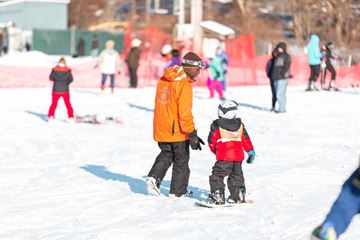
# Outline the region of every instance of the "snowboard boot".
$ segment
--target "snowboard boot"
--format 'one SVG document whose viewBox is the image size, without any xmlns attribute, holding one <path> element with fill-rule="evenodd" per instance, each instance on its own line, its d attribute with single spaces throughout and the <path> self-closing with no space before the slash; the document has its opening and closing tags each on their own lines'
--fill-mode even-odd
<svg viewBox="0 0 360 240">
<path fill-rule="evenodd" d="M 243 203 L 246 202 L 245 195 L 246 195 L 246 191 L 245 187 L 241 187 L 238 189 L 236 189 L 234 193 L 232 194 L 234 195 L 229 196 L 227 200 L 228 203 L 231 204 Z"/>
<path fill-rule="evenodd" d="M 246 188 L 244 187 L 240 187 L 240 193 L 239 191 L 240 201 L 244 203 L 245 201 L 246 203 L 246 197 L 245 199 L 246 193 Z"/>
<path fill-rule="evenodd" d="M 157 196 L 161 195 L 160 194 L 160 184 L 161 184 L 159 180 L 158 180 L 153 177 L 149 176 L 146 180 L 147 189 L 149 194 Z"/>
<path fill-rule="evenodd" d="M 185 197 L 189 197 L 189 198 L 193 197 L 193 192 L 191 191 L 187 191 L 186 193 L 180 194 L 174 194 L 170 193 L 169 196 L 171 198 Z"/>
<path fill-rule="evenodd" d="M 311 240 L 335 240 L 337 239 L 337 235 L 335 230 L 333 227 L 323 226 L 317 226 L 313 231 L 311 236 Z"/>
<path fill-rule="evenodd" d="M 219 188 L 221 189 L 216 190 L 210 194 L 208 196 L 208 203 L 217 205 L 221 205 L 225 204 L 225 190 L 223 188 Z"/>
</svg>

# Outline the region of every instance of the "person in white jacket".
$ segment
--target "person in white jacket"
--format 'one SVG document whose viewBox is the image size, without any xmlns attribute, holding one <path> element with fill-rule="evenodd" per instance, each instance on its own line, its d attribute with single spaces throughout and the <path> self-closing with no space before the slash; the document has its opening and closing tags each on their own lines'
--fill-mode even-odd
<svg viewBox="0 0 360 240">
<path fill-rule="evenodd" d="M 105 89 L 105 85 L 107 77 L 110 76 L 110 83 L 111 93 L 115 92 L 114 91 L 115 83 L 115 73 L 121 74 L 120 73 L 120 61 L 119 54 L 114 48 L 115 43 L 111 40 L 108 40 L 105 44 L 105 49 L 100 53 L 99 62 L 102 75 L 101 86 L 101 90 L 104 91 Z"/>
</svg>

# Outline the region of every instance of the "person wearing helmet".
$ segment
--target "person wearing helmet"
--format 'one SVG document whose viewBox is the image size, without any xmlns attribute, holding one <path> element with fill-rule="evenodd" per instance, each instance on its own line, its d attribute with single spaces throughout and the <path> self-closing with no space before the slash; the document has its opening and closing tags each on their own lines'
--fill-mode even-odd
<svg viewBox="0 0 360 240">
<path fill-rule="evenodd" d="M 190 155 L 189 150 L 189 146 L 194 150 L 201 150 L 201 144 L 205 143 L 198 137 L 193 118 L 192 109 L 192 83 L 199 74 L 202 67 L 203 67 L 202 60 L 198 55 L 192 52 L 188 52 L 183 58 L 181 66 L 175 65 L 165 70 L 164 74 L 158 82 L 156 91 L 155 102 L 153 126 L 153 136 L 161 151 L 157 157 L 149 173 L 146 182 L 149 194 L 159 195 L 161 183 L 169 167 L 173 165 L 172 177 L 170 187 L 170 197 L 175 197 L 190 196 L 191 194 L 187 189 L 190 175 L 189 162 Z"/>
<path fill-rule="evenodd" d="M 356 215 L 360 213 L 360 165 L 345 182 L 342 187 L 341 191 L 338 197 L 335 202 L 334 202 L 330 211 L 322 224 L 314 229 L 312 233 L 311 240 L 336 240 L 340 235 L 344 233 L 351 222 L 352 218 Z"/>
<path fill-rule="evenodd" d="M 242 163 L 245 157 L 244 154 L 244 149 L 248 154 L 247 163 L 253 163 L 255 158 L 255 154 L 253 145 L 246 129 L 240 118 L 237 117 L 238 105 L 235 101 L 227 100 L 221 103 L 218 108 L 218 119 L 214 120 L 211 125 L 208 137 L 208 142 L 210 149 L 216 156 L 216 161 L 212 169 L 212 173 L 209 178 L 210 188 L 210 193 L 208 196 L 208 203 L 218 205 L 225 204 L 225 189 L 224 178 L 228 175 L 227 183 L 228 189 L 230 193 L 227 202 L 232 204 L 246 202 L 245 197 L 246 191 L 244 177 L 242 169 Z"/>
</svg>

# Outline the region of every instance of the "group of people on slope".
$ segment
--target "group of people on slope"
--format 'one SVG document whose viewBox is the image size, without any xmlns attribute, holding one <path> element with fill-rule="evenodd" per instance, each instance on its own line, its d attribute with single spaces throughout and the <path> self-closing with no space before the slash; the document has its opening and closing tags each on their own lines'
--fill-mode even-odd
<svg viewBox="0 0 360 240">
<path fill-rule="evenodd" d="M 194 150 L 201 150 L 204 143 L 197 133 L 193 119 L 192 108 L 192 83 L 199 74 L 204 65 L 202 60 L 196 53 L 188 52 L 183 58 L 181 65 L 174 65 L 166 69 L 163 76 L 158 81 L 155 100 L 153 131 L 155 140 L 161 150 L 149 172 L 146 182 L 149 193 L 159 195 L 162 182 L 168 169 L 172 166 L 172 172 L 169 196 L 174 197 L 192 196 L 192 192 L 188 190 L 188 186 L 190 174 L 189 164 L 190 154 L 190 147 Z M 228 187 L 231 195 L 228 199 L 228 203 L 238 203 L 245 200 L 245 183 L 241 165 L 245 157 L 244 150 L 248 153 L 247 163 L 253 163 L 255 156 L 254 149 L 249 136 L 241 120 L 237 115 L 238 104 L 233 101 L 223 101 L 218 108 L 218 118 L 211 125 L 208 140 L 209 148 L 216 156 L 217 161 L 213 167 L 212 174 L 209 178 L 210 188 L 210 193 L 207 201 L 212 204 L 225 204 L 225 189 L 224 178 L 228 175 Z"/>
<path fill-rule="evenodd" d="M 279 42 L 276 46 L 271 55 L 270 59 L 266 65 L 266 74 L 270 81 L 272 95 L 271 110 L 277 113 L 286 113 L 286 90 L 288 81 L 292 76 L 290 72 L 291 62 L 291 58 L 287 51 L 287 47 L 285 42 Z M 308 61 L 310 68 L 310 75 L 306 91 L 320 90 L 315 85 L 316 82 L 320 75 L 320 71 L 322 70 L 321 88 L 324 90 L 338 90 L 335 86 L 336 72 L 332 62 L 335 59 L 340 59 L 334 57 L 332 51 L 334 47 L 333 43 L 329 42 L 320 49 L 319 45 L 320 43 L 320 39 L 317 34 L 312 34 L 307 48 Z M 331 79 L 327 88 L 325 86 L 326 74 L 328 70 L 331 74 Z"/>
<path fill-rule="evenodd" d="M 56 66 L 52 69 L 49 79 L 53 81 L 52 98 L 52 102 L 48 112 L 48 122 L 54 119 L 57 104 L 59 99 L 63 98 L 67 109 L 68 117 L 70 122 L 74 122 L 74 112 L 70 100 L 69 86 L 73 81 L 73 76 L 71 70 L 67 65 L 65 58 L 61 57 Z M 118 52 L 114 49 L 115 45 L 115 41 L 109 40 L 105 44 L 105 49 L 100 53 L 98 61 L 95 67 L 100 65 L 101 77 L 101 91 L 104 92 L 107 78 L 110 78 L 110 85 L 111 93 L 114 93 L 115 83 L 115 75 L 121 73 L 120 68 L 120 57 Z M 133 39 L 131 43 L 131 48 L 126 58 L 125 62 L 127 63 L 130 79 L 130 88 L 137 88 L 137 72 L 141 52 L 140 48 L 141 42 L 139 39 Z"/>
<path fill-rule="evenodd" d="M 313 91 L 313 90 L 317 91 L 319 90 L 315 85 L 316 82 L 320 75 L 320 71 L 322 70 L 322 75 L 321 88 L 324 90 L 336 90 L 334 83 L 336 78 L 336 72 L 331 60 L 338 59 L 333 56 L 332 51 L 334 47 L 333 42 L 328 42 L 320 48 L 320 37 L 316 34 L 311 34 L 309 43 L 307 47 L 308 61 L 310 68 L 310 76 L 308 84 L 306 91 Z M 325 87 L 325 80 L 327 71 L 331 72 L 331 79 L 328 88 Z"/>
</svg>

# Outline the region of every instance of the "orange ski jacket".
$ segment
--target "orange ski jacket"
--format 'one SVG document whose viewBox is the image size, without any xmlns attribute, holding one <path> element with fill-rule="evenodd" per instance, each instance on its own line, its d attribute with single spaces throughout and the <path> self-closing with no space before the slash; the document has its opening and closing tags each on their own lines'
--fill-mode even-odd
<svg viewBox="0 0 360 240">
<path fill-rule="evenodd" d="M 193 80 L 187 76 L 182 67 L 175 65 L 166 69 L 163 76 L 158 80 L 155 102 L 153 125 L 153 136 L 155 141 L 160 142 L 176 142 L 188 140 L 188 134 L 195 130 L 195 126 L 193 121 L 192 106 L 192 85 Z"/>
</svg>

